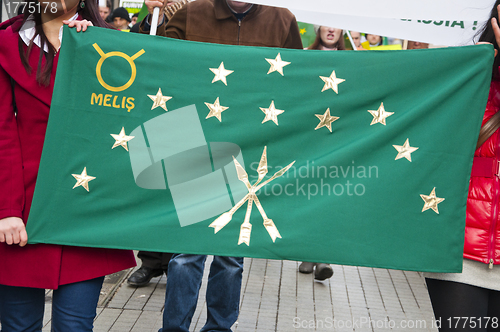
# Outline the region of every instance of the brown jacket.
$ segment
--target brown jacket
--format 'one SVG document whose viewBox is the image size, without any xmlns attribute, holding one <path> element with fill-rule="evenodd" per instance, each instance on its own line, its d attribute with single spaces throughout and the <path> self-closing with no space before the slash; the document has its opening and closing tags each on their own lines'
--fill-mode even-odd
<svg viewBox="0 0 500 332">
<path fill-rule="evenodd" d="M 177 11 L 169 22 L 158 27 L 157 35 L 180 39 L 203 42 L 238 45 L 257 46 L 303 49 L 299 29 L 293 14 L 286 9 L 259 5 L 253 5 L 249 13 L 239 22 L 229 8 L 225 0 L 198 0 L 189 3 L 181 9 Z"/>
</svg>

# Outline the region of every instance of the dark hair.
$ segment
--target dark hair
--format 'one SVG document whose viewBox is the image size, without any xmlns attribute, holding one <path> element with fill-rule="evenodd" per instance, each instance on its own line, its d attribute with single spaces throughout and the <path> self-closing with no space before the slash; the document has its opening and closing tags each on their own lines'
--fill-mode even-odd
<svg viewBox="0 0 500 332">
<path fill-rule="evenodd" d="M 126 20 L 131 23 L 131 19 L 129 14 L 126 8 L 122 7 L 118 7 L 110 15 L 112 20 L 113 20 L 118 17 Z"/>
<path fill-rule="evenodd" d="M 493 44 L 494 48 L 500 52 L 499 44 L 497 44 L 493 29 L 491 22 L 491 18 L 496 18 L 498 22 L 498 11 L 497 6 L 500 5 L 500 0 L 497 0 L 494 5 L 489 18 L 482 28 L 478 31 L 474 37 L 474 41 L 479 38 L 478 42 L 488 42 Z M 498 69 L 500 65 L 500 58 L 497 56 L 494 61 L 493 68 L 493 75 L 492 79 L 498 79 Z"/>
<path fill-rule="evenodd" d="M 373 34 L 365 33 L 365 36 L 368 41 L 368 37 L 366 36 L 370 35 L 379 36 L 380 38 L 380 42 L 375 46 L 379 46 L 383 45 L 384 41 L 384 37 L 379 35 Z"/>
<path fill-rule="evenodd" d="M 307 49 L 312 50 L 319 50 L 321 45 L 323 45 L 321 38 L 321 27 L 319 27 L 317 31 L 315 40 L 314 41 Z M 341 30 L 341 34 L 335 46 L 336 46 L 337 50 L 346 50 L 345 45 L 343 34 L 343 30 Z"/>
<path fill-rule="evenodd" d="M 57 51 L 47 38 L 42 28 L 41 13 L 34 13 L 35 23 L 35 34 L 27 47 L 21 37 L 19 35 L 18 44 L 21 61 L 28 74 L 31 74 L 32 69 L 29 63 L 29 58 L 36 36 L 40 36 L 41 48 L 39 60 L 36 73 L 36 79 L 39 84 L 46 86 L 50 85 L 51 74 L 54 58 Z M 79 3 L 77 12 L 81 17 L 81 18 L 92 22 L 94 26 L 112 28 L 100 17 L 99 13 L 98 2 L 95 0 L 84 0 L 86 5 L 82 9 Z M 26 9 L 23 19 L 22 24 L 25 23 L 31 14 Z M 37 0 L 27 0 L 26 8 L 31 8 L 30 3 L 36 5 Z M 47 46 L 48 52 L 43 51 L 45 45 Z M 43 59 L 45 59 L 45 63 L 43 63 Z"/>
<path fill-rule="evenodd" d="M 488 42 L 493 44 L 495 49 L 500 52 L 500 50 L 495 37 L 491 22 L 491 18 L 496 18 L 498 22 L 498 12 L 497 8 L 500 3 L 500 0 L 497 0 L 491 12 L 490 17 L 483 27 L 482 27 L 474 37 L 474 42 L 479 35 L 479 42 Z M 500 126 L 500 112 L 496 112 L 493 116 L 491 120 L 481 127 L 477 144 L 476 149 L 480 147 Z M 499 80 L 499 74 L 498 72 L 500 64 L 500 56 L 495 57 L 493 64 L 492 80 Z"/>
</svg>

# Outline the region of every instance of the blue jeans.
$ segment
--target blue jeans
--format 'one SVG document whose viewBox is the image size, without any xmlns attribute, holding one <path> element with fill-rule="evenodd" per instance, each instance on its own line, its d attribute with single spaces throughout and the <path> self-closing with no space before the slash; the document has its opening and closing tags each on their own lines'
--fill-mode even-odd
<svg viewBox="0 0 500 332">
<path fill-rule="evenodd" d="M 96 315 L 96 309 L 104 277 L 94 279 L 60 286 L 58 289 L 53 291 L 52 310 L 52 332 L 91 332 L 93 328 L 93 321 Z M 45 289 L 22 287 L 16 287 L 0 285 L 0 319 L 2 332 L 38 332 L 42 330 L 45 301 Z"/>
<path fill-rule="evenodd" d="M 159 332 L 188 332 L 197 304 L 199 291 L 202 281 L 205 259 L 206 255 L 196 255 L 178 254 L 173 256 L 169 264 L 166 289 L 165 306 L 163 318 L 163 327 Z M 207 321 L 201 331 L 231 331 L 231 327 L 236 321 L 238 316 L 243 267 L 243 258 L 215 256 L 211 264 L 206 293 L 207 311 Z"/>
</svg>

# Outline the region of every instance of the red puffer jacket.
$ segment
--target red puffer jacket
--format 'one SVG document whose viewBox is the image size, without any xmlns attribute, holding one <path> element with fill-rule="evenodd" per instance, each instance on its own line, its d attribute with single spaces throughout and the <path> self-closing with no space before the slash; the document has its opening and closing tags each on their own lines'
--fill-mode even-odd
<svg viewBox="0 0 500 332">
<path fill-rule="evenodd" d="M 475 155 L 469 189 L 467 205 L 467 211 L 465 235 L 464 258 L 475 260 L 488 264 L 492 267 L 495 264 L 500 264 L 500 176 L 499 172 L 500 158 L 500 129 L 498 129 L 480 148 L 476 150 Z M 483 121 L 483 126 L 500 108 L 500 81 L 492 81 L 490 88 L 490 92 L 486 109 Z"/>
</svg>

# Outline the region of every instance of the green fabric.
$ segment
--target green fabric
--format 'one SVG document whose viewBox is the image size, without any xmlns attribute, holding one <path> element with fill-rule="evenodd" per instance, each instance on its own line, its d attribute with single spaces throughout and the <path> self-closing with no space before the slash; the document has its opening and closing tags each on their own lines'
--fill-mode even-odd
<svg viewBox="0 0 500 332">
<path fill-rule="evenodd" d="M 299 27 L 300 32 L 303 46 L 306 48 L 310 46 L 314 41 L 316 37 L 316 34 L 314 29 L 314 25 L 312 24 L 301 22 L 297 22 Z"/>
<path fill-rule="evenodd" d="M 144 3 L 141 9 L 140 9 L 137 22 L 142 22 L 143 19 L 148 15 L 148 11 L 147 7 Z"/>
<path fill-rule="evenodd" d="M 200 254 L 210 254 L 321 262 L 409 270 L 455 272 L 461 271 L 466 201 L 473 154 L 488 94 L 493 54 L 491 47 L 486 45 L 444 49 L 377 52 L 330 52 L 218 45 L 131 34 L 91 27 L 84 34 L 65 27 L 49 121 L 34 199 L 28 224 L 29 242 Z M 255 206 L 251 214 L 252 231 L 250 245 L 238 244 L 240 227 L 245 217 L 246 203 L 235 213 L 231 222 L 216 234 L 209 225 L 248 192 L 237 178 L 232 156 L 244 165 L 252 185 L 257 179 L 257 166 L 266 145 L 270 177 L 278 170 L 295 161 L 287 173 L 266 185 L 257 195 L 268 217 L 273 220 L 282 237 L 272 241 Z M 103 53 L 122 52 L 131 57 L 142 49 L 146 52 L 136 58 L 137 75 L 130 88 L 120 92 L 107 91 L 96 78 L 96 66 L 102 58 L 94 47 L 96 42 Z M 102 62 L 102 79 L 111 86 L 121 86 L 131 78 L 131 67 L 123 57 L 113 56 Z M 444 201 L 438 205 L 439 215 L 430 209 L 423 212 L 424 202 L 420 195 L 429 195 L 433 188 Z M 324 83 L 320 76 L 329 77 L 333 70 L 346 81 L 338 85 L 338 94 L 331 90 L 321 92 Z M 314 114 L 324 114 L 327 108 L 340 119 L 332 123 L 333 134 L 325 127 L 315 130 L 320 121 Z M 123 126 L 127 135 L 136 136 L 128 144 L 130 153 L 120 146 L 111 149 L 115 141 L 109 134 L 118 134 Z M 397 152 L 393 145 L 403 145 L 407 138 L 417 150 L 411 154 L 412 163 L 404 158 L 396 160 Z M 214 117 L 206 119 L 209 111 L 205 103 L 213 104 L 217 97 L 228 109 L 222 113 L 222 123 Z M 395 113 L 386 119 L 387 125 L 370 124 L 374 117 L 367 110 L 377 110 L 382 102 L 387 112 Z M 80 186 L 72 189 L 76 182 L 72 174 L 80 174 L 84 168 L 96 179 L 89 182 L 90 193 Z M 265 115 L 260 108 L 269 108 L 271 101 L 284 113 L 278 116 L 279 126 L 271 121 L 263 123 Z M 291 64 L 284 67 L 284 77 L 277 72 L 267 73 L 271 66 L 265 59 L 275 59 L 278 54 Z M 220 81 L 213 83 L 214 74 L 208 68 L 218 68 L 221 63 L 234 73 L 227 76 L 227 86 Z M 173 97 L 166 104 L 168 112 L 159 107 L 152 110 L 153 102 L 147 95 L 156 95 L 160 87 L 164 96 Z M 96 104 L 93 93 L 108 99 L 109 107 Z M 134 106 L 129 113 L 125 105 Z"/>
</svg>

